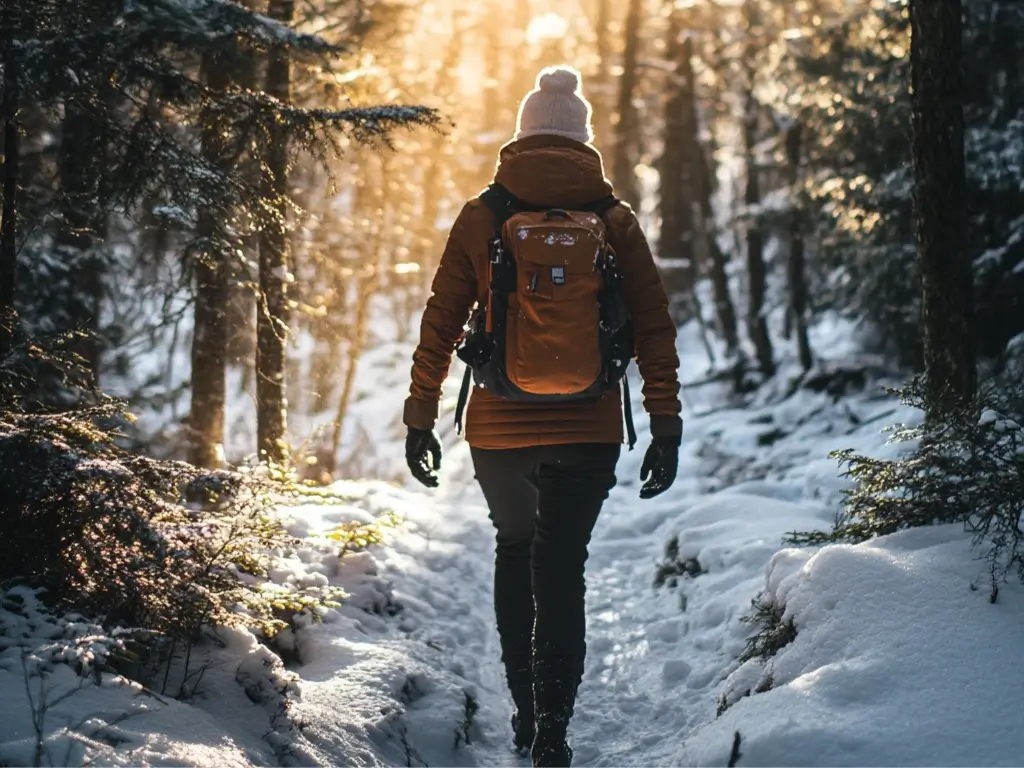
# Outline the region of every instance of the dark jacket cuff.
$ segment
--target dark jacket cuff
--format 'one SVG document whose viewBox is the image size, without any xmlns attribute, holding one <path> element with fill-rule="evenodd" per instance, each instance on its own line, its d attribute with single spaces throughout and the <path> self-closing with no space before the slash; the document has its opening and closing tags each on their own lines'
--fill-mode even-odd
<svg viewBox="0 0 1024 768">
<path fill-rule="evenodd" d="M 434 429 L 439 413 L 439 403 L 415 399 L 411 397 L 405 401 L 403 416 L 403 422 L 406 426 L 428 431 Z"/>
<path fill-rule="evenodd" d="M 650 415 L 651 434 L 653 439 L 661 439 L 665 440 L 674 439 L 677 445 L 681 444 L 683 429 L 683 422 L 681 417 L 677 415 Z"/>
</svg>

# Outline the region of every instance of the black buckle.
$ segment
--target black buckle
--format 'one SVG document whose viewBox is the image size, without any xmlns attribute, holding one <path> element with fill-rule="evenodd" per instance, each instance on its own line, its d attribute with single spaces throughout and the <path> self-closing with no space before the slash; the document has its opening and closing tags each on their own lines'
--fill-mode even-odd
<svg viewBox="0 0 1024 768">
<path fill-rule="evenodd" d="M 494 348 L 494 340 L 484 333 L 476 333 L 466 337 L 456 350 L 457 357 L 471 368 L 478 368 L 489 362 L 493 354 Z"/>
<path fill-rule="evenodd" d="M 488 247 L 491 264 L 498 265 L 502 264 L 504 260 L 504 251 L 501 238 L 496 236 L 492 238 L 488 241 Z"/>
</svg>

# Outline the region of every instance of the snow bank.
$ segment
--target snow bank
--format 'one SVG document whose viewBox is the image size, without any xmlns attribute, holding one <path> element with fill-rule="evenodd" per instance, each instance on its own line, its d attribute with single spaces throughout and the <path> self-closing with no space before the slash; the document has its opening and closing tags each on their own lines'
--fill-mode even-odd
<svg viewBox="0 0 1024 768">
<path fill-rule="evenodd" d="M 126 653 L 126 635 L 111 636 L 100 627 L 74 614 L 56 618 L 43 609 L 36 593 L 23 587 L 4 591 L 0 622 L 0 763 L 11 765 L 75 765 L 238 766 L 276 762 L 269 744 L 260 737 L 271 729 L 267 712 L 244 696 L 232 678 L 251 673 L 254 658 L 266 659 L 266 649 L 255 644 L 251 635 L 218 659 L 197 660 L 197 667 L 209 663 L 203 687 L 191 704 L 176 700 L 173 689 L 164 695 L 107 671 L 109 656 Z M 266 678 L 269 667 L 257 661 L 260 677 Z M 206 648 L 205 655 L 214 656 L 217 652 Z"/>
<path fill-rule="evenodd" d="M 987 571 L 970 550 L 969 539 L 957 525 L 907 531 L 855 546 L 829 546 L 817 551 L 783 550 L 773 557 L 767 572 L 766 591 L 796 625 L 797 637 L 764 666 L 755 660 L 736 671 L 724 685 L 727 694 L 771 674 L 773 689 L 738 701 L 720 719 L 691 735 L 673 761 L 685 765 L 726 765 L 735 730 L 742 735 L 742 765 L 1019 765 L 1024 749 L 1020 715 L 1024 668 L 1020 663 L 1020 640 L 1024 625 L 1024 591 L 1017 582 L 1004 586 L 995 605 L 988 600 Z"/>
<path fill-rule="evenodd" d="M 325 753 L 303 734 L 304 719 L 311 706 L 302 701 L 305 686 L 318 674 L 338 680 L 348 695 L 400 677 L 408 655 L 382 649 L 380 633 L 395 629 L 384 619 L 402 612 L 370 553 L 331 536 L 341 524 L 386 520 L 389 526 L 410 502 L 398 489 L 382 484 L 341 483 L 334 490 L 346 502 L 281 507 L 278 515 L 303 542 L 299 549 L 275 552 L 267 588 L 284 594 L 335 585 L 348 593 L 340 607 L 297 616 L 269 647 L 248 630 L 208 627 L 192 647 L 171 646 L 161 658 L 138 655 L 131 631 L 112 633 L 76 614 L 52 616 L 32 589 L 17 587 L 0 592 L 0 764 L 234 766 L 281 764 L 330 764 L 359 762 L 358 755 L 375 755 L 371 736 L 376 721 L 387 720 L 377 705 L 375 718 L 358 708 L 358 694 L 323 711 L 335 723 L 352 714 L 362 736 L 344 754 Z M 356 640 L 370 660 L 370 677 L 350 674 L 351 659 L 335 652 L 348 638 Z M 403 695 L 402 682 L 386 688 L 381 702 L 395 710 Z M 303 679 L 285 667 L 282 657 L 303 670 Z"/>
<path fill-rule="evenodd" d="M 445 462 L 446 475 L 441 499 L 378 482 L 335 484 L 338 493 L 362 494 L 361 506 L 375 516 L 392 512 L 401 522 L 384 547 L 342 558 L 327 574 L 343 585 L 352 595 L 340 609 L 324 611 L 321 622 L 304 624 L 296 633 L 295 650 L 300 663 L 300 696 L 293 711 L 307 739 L 318 746 L 323 764 L 452 765 L 496 764 L 508 759 L 501 680 L 496 675 L 497 639 L 491 626 L 489 559 L 490 536 L 485 509 L 477 499 L 466 498 L 466 458 L 457 450 Z M 330 507 L 309 507 L 292 510 L 291 530 L 315 535 L 328 529 L 341 511 Z"/>
</svg>

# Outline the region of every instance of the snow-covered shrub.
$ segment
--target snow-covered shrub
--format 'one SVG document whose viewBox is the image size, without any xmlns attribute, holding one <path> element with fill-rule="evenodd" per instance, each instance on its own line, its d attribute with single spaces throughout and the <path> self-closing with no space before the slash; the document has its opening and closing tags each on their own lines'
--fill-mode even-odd
<svg viewBox="0 0 1024 768">
<path fill-rule="evenodd" d="M 372 522 L 356 520 L 340 523 L 333 530 L 327 534 L 327 539 L 340 543 L 339 559 L 344 558 L 346 554 L 362 551 L 373 545 L 385 543 L 386 530 L 395 528 L 401 523 L 396 513 L 388 511 Z"/>
<path fill-rule="evenodd" d="M 751 610 L 739 620 L 755 629 L 753 633 L 747 640 L 746 647 L 739 657 L 740 668 L 729 679 L 729 683 L 720 694 L 716 703 L 716 713 L 719 717 L 730 707 L 742 698 L 771 690 L 775 684 L 771 659 L 797 638 L 797 629 L 792 616 L 786 616 L 786 609 L 770 592 L 761 592 L 751 603 Z"/>
<path fill-rule="evenodd" d="M 68 664 L 79 676 L 97 675 L 110 669 L 113 659 L 125 652 L 127 642 L 139 633 L 129 629 L 117 629 L 110 632 L 79 614 L 72 612 L 56 615 L 47 609 L 38 590 L 24 586 L 14 586 L 0 591 L 0 668 L 4 662 L 4 656 L 14 649 L 29 655 L 33 665 L 50 667 L 56 664 Z"/>
<path fill-rule="evenodd" d="M 679 535 L 674 535 L 666 542 L 664 558 L 657 565 L 653 584 L 656 588 L 665 586 L 675 588 L 681 578 L 686 577 L 695 578 L 706 573 L 706 571 L 697 558 L 692 556 L 684 557 L 680 551 Z"/>
<path fill-rule="evenodd" d="M 739 659 L 741 663 L 755 659 L 766 660 L 774 656 L 783 648 L 796 638 L 797 631 L 792 617 L 784 617 L 785 609 L 767 594 L 763 593 L 752 601 L 750 613 L 740 619 L 744 622 L 756 628 L 756 632 L 748 638 L 746 647 Z"/>
<path fill-rule="evenodd" d="M 203 624 L 245 625 L 273 635 L 292 613 L 342 597 L 333 589 L 282 590 L 268 585 L 265 579 L 272 557 L 296 543 L 268 512 L 278 486 L 256 473 L 208 472 L 182 463 L 157 461 L 119 449 L 112 428 L 126 417 L 118 404 L 106 403 L 59 414 L 0 413 L 0 527 L 0 579 L 45 588 L 49 600 L 102 618 L 104 624 L 147 628 L 171 636 L 190 638 Z"/>
<path fill-rule="evenodd" d="M 984 549 L 992 570 L 993 588 L 1014 567 L 1024 579 L 1024 533 L 1020 526 L 1024 503 L 1024 383 L 1019 366 L 1011 360 L 999 377 L 983 386 L 977 400 L 977 418 L 926 421 L 920 428 L 896 427 L 891 440 L 917 443 L 913 450 L 898 459 L 879 459 L 845 450 L 831 454 L 848 467 L 844 474 L 855 482 L 848 491 L 833 531 L 791 534 L 790 543 L 816 545 L 839 541 L 861 541 L 911 527 L 945 523 L 962 523 L 974 535 L 976 545 Z M 917 381 L 900 394 L 908 405 L 924 409 L 924 392 Z"/>
</svg>

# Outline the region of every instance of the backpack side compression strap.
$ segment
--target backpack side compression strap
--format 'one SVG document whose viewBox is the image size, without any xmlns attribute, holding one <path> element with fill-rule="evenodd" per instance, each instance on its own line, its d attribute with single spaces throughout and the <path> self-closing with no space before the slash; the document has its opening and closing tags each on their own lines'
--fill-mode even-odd
<svg viewBox="0 0 1024 768">
<path fill-rule="evenodd" d="M 491 212 L 495 220 L 495 238 L 501 240 L 504 224 L 517 212 L 530 209 L 500 184 L 492 183 L 479 194 L 479 198 Z M 467 365 L 461 385 L 455 412 L 455 425 L 457 434 L 462 434 L 464 426 L 463 419 L 471 388 L 473 374 L 471 366 Z"/>
</svg>

